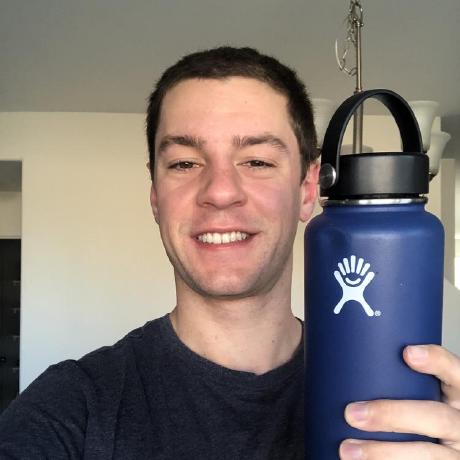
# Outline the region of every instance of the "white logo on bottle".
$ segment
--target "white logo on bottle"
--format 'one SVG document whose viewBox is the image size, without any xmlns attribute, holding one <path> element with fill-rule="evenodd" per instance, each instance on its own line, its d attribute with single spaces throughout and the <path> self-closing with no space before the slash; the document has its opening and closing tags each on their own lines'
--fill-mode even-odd
<svg viewBox="0 0 460 460">
<path fill-rule="evenodd" d="M 362 306 L 366 314 L 371 317 L 376 313 L 369 305 L 364 298 L 364 289 L 368 286 L 375 276 L 374 272 L 369 271 L 370 265 L 369 263 L 364 263 L 364 258 L 359 258 L 356 264 L 356 255 L 351 255 L 349 260 L 346 258 L 343 259 L 343 263 L 339 261 L 338 266 L 339 270 L 334 271 L 334 275 L 341 287 L 343 292 L 341 299 L 334 309 L 334 314 L 339 314 L 346 303 L 350 301 L 356 301 Z"/>
</svg>

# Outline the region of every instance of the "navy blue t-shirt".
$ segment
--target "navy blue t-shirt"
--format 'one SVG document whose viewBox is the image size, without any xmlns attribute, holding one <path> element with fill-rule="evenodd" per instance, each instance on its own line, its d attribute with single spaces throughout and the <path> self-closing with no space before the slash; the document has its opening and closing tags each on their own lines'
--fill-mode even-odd
<svg viewBox="0 0 460 460">
<path fill-rule="evenodd" d="M 196 354 L 179 340 L 167 315 L 133 331 L 113 346 L 101 348 L 76 361 L 68 360 L 52 366 L 33 382 L 0 416 L 0 459 L 74 459 L 97 460 L 115 459 L 194 460 L 304 460 L 303 419 L 303 345 L 299 347 L 289 362 L 262 375 L 227 369 Z"/>
</svg>

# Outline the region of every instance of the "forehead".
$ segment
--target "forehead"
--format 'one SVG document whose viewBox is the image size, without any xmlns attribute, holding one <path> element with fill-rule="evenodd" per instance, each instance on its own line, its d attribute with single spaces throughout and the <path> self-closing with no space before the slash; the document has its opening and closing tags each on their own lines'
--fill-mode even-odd
<svg viewBox="0 0 460 460">
<path fill-rule="evenodd" d="M 162 103 L 158 131 L 162 132 L 177 129 L 198 129 L 204 125 L 208 127 L 213 124 L 226 124 L 236 130 L 269 130 L 292 131 L 287 105 L 287 98 L 267 84 L 255 79 L 242 77 L 231 77 L 224 79 L 191 79 L 180 82 L 167 92 Z"/>
</svg>

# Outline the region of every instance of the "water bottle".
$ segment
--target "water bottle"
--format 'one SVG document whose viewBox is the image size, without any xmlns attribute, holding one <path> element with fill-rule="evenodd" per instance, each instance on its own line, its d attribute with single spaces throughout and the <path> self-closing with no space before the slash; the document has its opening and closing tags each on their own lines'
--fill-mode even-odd
<svg viewBox="0 0 460 460">
<path fill-rule="evenodd" d="M 410 369 L 403 361 L 402 353 L 405 346 L 415 344 L 441 344 L 444 231 L 440 221 L 424 209 L 429 180 L 429 159 L 423 151 L 418 124 L 408 104 L 397 93 L 379 89 L 359 93 L 346 100 L 335 113 L 325 134 L 320 173 L 320 191 L 323 212 L 309 223 L 305 232 L 305 441 L 306 460 L 337 460 L 340 442 L 347 438 L 393 441 L 436 441 L 419 435 L 362 431 L 349 426 L 344 419 L 345 406 L 350 402 L 381 399 L 440 400 L 440 383 L 433 376 L 420 374 Z M 402 140 L 403 152 L 339 155 L 346 126 L 359 105 L 368 98 L 378 99 L 388 108 L 397 123 Z"/>
</svg>

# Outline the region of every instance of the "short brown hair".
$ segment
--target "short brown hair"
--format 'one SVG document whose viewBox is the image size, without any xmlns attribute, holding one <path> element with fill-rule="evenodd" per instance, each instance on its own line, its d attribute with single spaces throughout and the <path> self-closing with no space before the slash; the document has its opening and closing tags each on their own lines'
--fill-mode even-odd
<svg viewBox="0 0 460 460">
<path fill-rule="evenodd" d="M 293 130 L 298 142 L 302 161 L 302 179 L 312 161 L 316 159 L 319 153 L 316 147 L 316 137 L 311 102 L 307 93 L 305 86 L 293 70 L 272 57 L 260 53 L 256 50 L 248 47 L 238 48 L 225 46 L 189 54 L 167 69 L 160 78 L 149 98 L 146 122 L 146 130 L 149 153 L 150 171 L 153 180 L 153 176 L 155 157 L 155 139 L 158 126 L 162 101 L 167 91 L 180 82 L 185 80 L 197 78 L 222 79 L 233 77 L 246 77 L 255 79 L 268 84 L 275 90 L 286 96 Z"/>
</svg>

